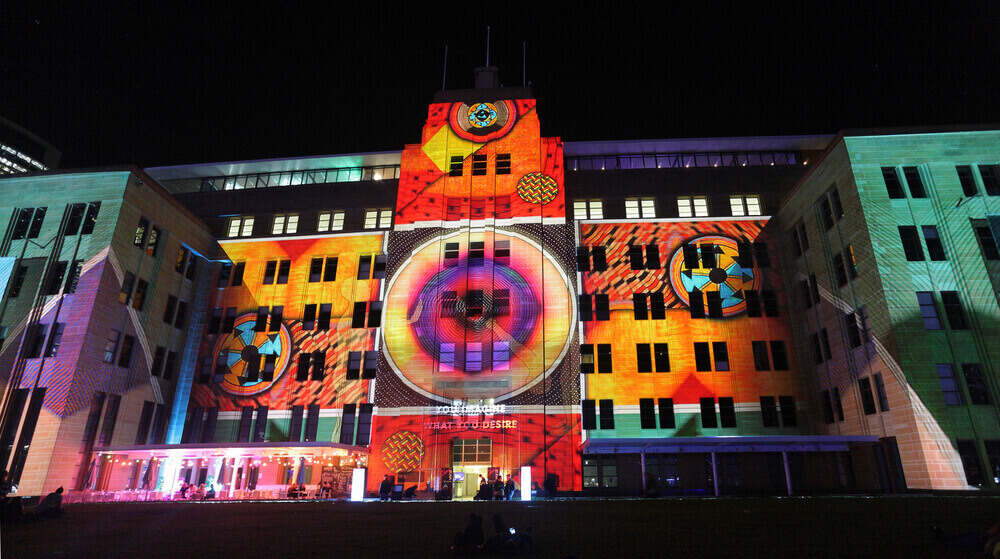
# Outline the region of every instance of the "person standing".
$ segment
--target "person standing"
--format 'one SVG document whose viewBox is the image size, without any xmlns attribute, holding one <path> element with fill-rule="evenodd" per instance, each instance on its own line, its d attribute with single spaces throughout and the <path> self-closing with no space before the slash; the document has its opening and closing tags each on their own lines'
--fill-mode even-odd
<svg viewBox="0 0 1000 559">
<path fill-rule="evenodd" d="M 62 494 L 64 489 L 61 485 L 56 491 L 50 493 L 43 498 L 35 510 L 35 514 L 38 518 L 49 519 L 61 518 L 64 514 L 64 510 L 61 506 L 62 500 Z"/>
<path fill-rule="evenodd" d="M 392 483 L 389 478 L 388 474 L 385 474 L 383 480 L 380 485 L 379 490 L 379 496 L 380 500 L 384 501 L 389 499 L 392 489 Z"/>
<path fill-rule="evenodd" d="M 505 499 L 509 501 L 512 497 L 516 490 L 516 486 L 510 474 L 504 487 Z"/>
</svg>

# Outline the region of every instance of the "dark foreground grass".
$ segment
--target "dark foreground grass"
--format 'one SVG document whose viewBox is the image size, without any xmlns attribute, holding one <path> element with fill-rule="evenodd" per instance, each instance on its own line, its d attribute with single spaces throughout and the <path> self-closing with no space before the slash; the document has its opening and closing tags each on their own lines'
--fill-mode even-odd
<svg viewBox="0 0 1000 559">
<path fill-rule="evenodd" d="M 868 498 L 854 497 L 621 500 L 556 500 L 527 503 L 433 502 L 378 503 L 322 502 L 272 502 L 138 503 L 69 505 L 64 520 L 2 525 L 2 558 L 31 557 L 271 557 L 447 557 L 453 534 L 463 529 L 470 511 L 483 516 L 486 537 L 492 536 L 491 514 L 500 512 L 509 525 L 533 528 L 536 548 L 531 557 L 575 557 L 579 559 L 618 557 L 975 557 L 940 546 L 930 534 L 935 524 L 950 530 L 984 529 L 1000 518 L 1000 497 L 901 496 Z"/>
</svg>

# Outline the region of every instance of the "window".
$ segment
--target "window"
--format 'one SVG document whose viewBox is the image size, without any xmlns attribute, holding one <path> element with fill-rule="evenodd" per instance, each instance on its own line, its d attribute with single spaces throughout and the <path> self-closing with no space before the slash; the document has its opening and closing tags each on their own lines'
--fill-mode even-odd
<svg viewBox="0 0 1000 559">
<path fill-rule="evenodd" d="M 708 216 L 708 212 L 707 197 L 703 196 L 695 196 L 693 197 L 678 197 L 678 213 L 679 217 L 704 217 Z"/>
<path fill-rule="evenodd" d="M 162 373 L 163 366 L 166 353 L 166 349 L 162 346 L 157 346 L 155 350 L 153 360 L 150 369 L 150 375 L 157 377 Z"/>
<path fill-rule="evenodd" d="M 472 157 L 472 176 L 482 176 L 487 174 L 487 155 L 483 153 L 475 153 Z"/>
<path fill-rule="evenodd" d="M 582 200 L 574 200 L 573 204 L 574 212 L 574 219 L 580 220 L 583 219 L 603 219 L 603 201 L 598 199 Z"/>
<path fill-rule="evenodd" d="M 496 154 L 495 170 L 495 174 L 500 175 L 509 175 L 511 172 L 511 158 L 510 154 Z"/>
<path fill-rule="evenodd" d="M 54 323 L 48 338 L 48 343 L 45 349 L 44 357 L 53 357 L 57 355 L 58 348 L 61 344 L 61 340 L 65 329 L 65 323 Z M 44 337 L 44 328 L 42 331 Z"/>
<path fill-rule="evenodd" d="M 831 351 L 826 328 L 820 330 L 820 332 L 812 334 L 810 337 L 811 344 L 813 349 L 813 353 L 815 364 L 818 365 L 825 362 L 831 358 Z"/>
<path fill-rule="evenodd" d="M 292 234 L 297 233 L 297 227 L 299 218 L 298 214 L 278 214 L 273 217 L 271 235 Z"/>
<path fill-rule="evenodd" d="M 342 231 L 344 226 L 345 212 L 340 210 L 335 211 L 330 211 L 320 212 L 318 218 L 317 231 L 319 232 Z"/>
<path fill-rule="evenodd" d="M 988 388 L 982 373 L 982 366 L 978 363 L 966 363 L 962 365 L 962 369 L 969 395 L 969 402 L 974 405 L 991 405 Z"/>
<path fill-rule="evenodd" d="M 899 226 L 898 228 L 905 256 L 907 261 L 924 261 L 924 256 L 917 232 L 916 226 Z"/>
<path fill-rule="evenodd" d="M 26 275 L 28 271 L 28 267 L 20 264 L 14 273 L 11 282 L 11 286 L 9 290 L 9 297 L 12 298 L 18 297 L 23 286 Z"/>
<path fill-rule="evenodd" d="M 719 409 L 719 414 L 720 426 L 723 428 L 736 428 L 737 424 L 734 401 L 733 397 L 721 397 L 718 399 Z"/>
<path fill-rule="evenodd" d="M 694 342 L 694 349 L 696 364 L 696 371 L 712 371 L 711 362 L 711 354 L 708 342 Z"/>
<path fill-rule="evenodd" d="M 891 167 L 884 167 L 881 169 L 884 182 L 890 199 L 901 199 L 905 197 L 902 186 L 895 168 Z"/>
<path fill-rule="evenodd" d="M 712 342 L 712 346 L 715 363 L 715 371 L 729 371 L 729 365 L 727 345 L 726 342 Z"/>
<path fill-rule="evenodd" d="M 705 308 L 703 295 L 701 291 L 695 289 L 689 293 L 689 305 L 691 318 L 705 318 Z"/>
<path fill-rule="evenodd" d="M 957 448 L 964 470 L 968 485 L 984 485 L 984 478 L 977 448 L 976 441 L 971 439 L 957 441 Z"/>
<path fill-rule="evenodd" d="M 262 281 L 263 285 L 280 284 L 287 284 L 290 271 L 291 260 L 272 260 L 266 262 L 265 269 Z"/>
<path fill-rule="evenodd" d="M 861 329 L 859 328 L 857 315 L 852 312 L 848 312 L 843 317 L 845 328 L 845 334 L 851 348 L 856 348 L 862 345 L 861 333 Z"/>
<path fill-rule="evenodd" d="M 653 346 L 655 368 L 656 372 L 670 372 L 669 353 L 668 343 L 655 343 Z"/>
<path fill-rule="evenodd" d="M 387 229 L 391 227 L 392 217 L 392 210 L 389 208 L 379 208 L 377 209 L 369 209 L 365 211 L 364 229 Z"/>
<path fill-rule="evenodd" d="M 779 427 L 776 399 L 772 396 L 759 396 L 760 404 L 762 415 L 762 423 L 763 427 Z"/>
<path fill-rule="evenodd" d="M 337 257 L 320 257 L 311 259 L 308 281 L 312 283 L 321 281 L 326 282 L 335 281 L 338 261 Z"/>
<path fill-rule="evenodd" d="M 129 335 L 125 335 L 122 342 L 121 351 L 117 362 L 118 366 L 124 367 L 126 368 L 130 366 L 135 342 L 135 337 Z"/>
<path fill-rule="evenodd" d="M 360 378 L 360 375 L 364 352 L 358 351 L 351 351 L 348 355 L 348 362 L 347 366 L 346 379 L 351 380 L 356 380 Z"/>
<path fill-rule="evenodd" d="M 859 390 L 865 415 L 874 415 L 877 411 L 875 405 L 870 378 L 866 377 L 858 379 Z"/>
<path fill-rule="evenodd" d="M 969 197 L 976 196 L 978 192 L 972 170 L 971 166 L 967 165 L 956 166 L 956 172 L 957 172 L 964 196 Z"/>
<path fill-rule="evenodd" d="M 651 350 L 650 344 L 646 343 L 639 344 L 636 344 L 637 358 L 637 372 L 642 373 L 652 372 L 653 368 Z"/>
<path fill-rule="evenodd" d="M 612 373 L 612 357 L 610 344 L 596 344 L 596 361 L 595 358 L 595 344 L 581 344 L 580 348 L 581 358 L 581 364 L 580 366 L 582 374 L 591 374 L 595 372 L 595 362 L 596 364 L 596 372 L 601 373 Z"/>
<path fill-rule="evenodd" d="M 175 265 L 175 271 L 179 273 L 184 274 L 190 254 L 190 250 L 186 247 L 182 245 L 178 250 Z"/>
<path fill-rule="evenodd" d="M 135 280 L 135 275 L 130 272 L 125 272 L 123 278 L 122 287 L 119 294 L 119 302 L 123 304 L 128 304 L 130 303 Z"/>
<path fill-rule="evenodd" d="M 942 364 L 938 363 L 936 368 L 944 400 L 947 405 L 961 405 L 964 403 L 962 394 L 955 372 L 955 367 L 951 364 Z"/>
<path fill-rule="evenodd" d="M 158 247 L 162 237 L 162 230 L 156 227 L 151 227 L 145 250 L 148 255 L 154 257 L 156 256 Z"/>
<path fill-rule="evenodd" d="M 774 369 L 780 371 L 785 371 L 789 370 L 789 364 L 787 356 L 787 352 L 785 342 L 780 340 L 772 340 L 770 343 L 773 365 Z"/>
<path fill-rule="evenodd" d="M 96 223 L 101 204 L 100 202 L 93 202 L 88 204 L 85 216 L 83 220 L 82 227 L 80 233 L 82 235 L 92 234 Z"/>
<path fill-rule="evenodd" d="M 253 233 L 254 217 L 250 216 L 242 217 L 231 218 L 229 222 L 229 228 L 226 236 L 230 238 L 241 237 L 250 237 Z"/>
<path fill-rule="evenodd" d="M 714 269 L 717 265 L 717 254 L 721 253 L 721 249 L 713 244 L 702 244 L 698 246 L 701 259 L 702 267 L 706 269 Z"/>
<path fill-rule="evenodd" d="M 767 351 L 767 343 L 764 341 L 751 341 L 755 366 L 755 370 L 760 371 L 770 371 L 770 362 Z"/>
<path fill-rule="evenodd" d="M 982 220 L 974 220 L 973 224 L 978 242 L 984 259 L 992 261 L 1000 260 L 1000 251 L 989 227 L 984 225 L 978 225 L 986 222 Z"/>
<path fill-rule="evenodd" d="M 352 317 L 352 328 L 371 328 L 380 326 L 383 305 L 382 301 L 373 301 L 369 302 L 355 302 Z"/>
<path fill-rule="evenodd" d="M 731 195 L 730 198 L 731 211 L 733 216 L 758 216 L 762 214 L 759 196 L 755 195 L 742 196 L 736 195 Z"/>
<path fill-rule="evenodd" d="M 46 214 L 47 208 L 23 208 L 16 211 L 17 215 L 15 226 L 12 235 L 13 240 L 37 238 Z"/>
<path fill-rule="evenodd" d="M 599 409 L 600 429 L 614 429 L 615 427 L 614 423 L 613 400 L 609 399 L 601 399 L 599 402 Z"/>
<path fill-rule="evenodd" d="M 792 245 L 795 257 L 797 257 L 809 249 L 809 242 L 804 223 L 805 222 L 799 221 L 793 230 L 789 233 L 792 238 Z"/>
<path fill-rule="evenodd" d="M 833 256 L 833 267 L 837 278 L 838 284 L 841 287 L 847 284 L 849 280 L 846 269 L 843 256 L 840 252 Z"/>
<path fill-rule="evenodd" d="M 714 398 L 700 398 L 700 405 L 702 428 L 717 428 L 718 426 L 717 417 L 715 411 L 715 402 Z"/>
<path fill-rule="evenodd" d="M 146 238 L 150 225 L 149 220 L 141 217 L 137 225 L 134 237 L 134 246 L 142 248 L 146 242 Z"/>
<path fill-rule="evenodd" d="M 831 388 L 831 399 L 836 413 L 837 421 L 844 421 L 844 414 L 840 394 L 839 388 L 835 386 Z"/>
<path fill-rule="evenodd" d="M 103 361 L 107 363 L 113 363 L 116 355 L 121 335 L 121 332 L 117 330 L 111 329 L 109 332 L 106 343 L 105 342 Z"/>
<path fill-rule="evenodd" d="M 184 327 L 185 323 L 187 306 L 186 302 L 182 300 L 178 300 L 177 305 L 177 310 L 174 322 L 174 326 L 179 329 Z"/>
<path fill-rule="evenodd" d="M 381 279 L 385 277 L 386 259 L 386 255 L 361 255 L 359 258 L 359 263 L 357 279 L 361 280 L 374 279 Z"/>
<path fill-rule="evenodd" d="M 485 263 L 485 241 L 470 241 L 468 255 L 468 267 L 483 267 Z"/>
<path fill-rule="evenodd" d="M 62 286 L 67 269 L 68 263 L 64 261 L 54 262 L 49 272 L 49 277 L 46 288 L 45 293 L 51 295 L 57 294 Z"/>
<path fill-rule="evenodd" d="M 710 291 L 705 294 L 706 296 L 708 311 L 708 318 L 723 318 L 721 293 L 717 291 Z"/>
<path fill-rule="evenodd" d="M 992 164 L 990 165 L 977 165 L 987 196 L 1000 196 L 1000 164 Z"/>
<path fill-rule="evenodd" d="M 673 399 L 671 398 L 659 398 L 657 404 L 658 404 L 659 418 L 659 427 L 663 429 L 672 429 L 676 428 Z"/>
<path fill-rule="evenodd" d="M 596 404 L 595 400 L 590 399 L 581 401 L 581 413 L 582 429 L 589 430 L 595 430 L 597 427 L 596 408 Z"/>
<path fill-rule="evenodd" d="M 917 167 L 903 167 L 903 172 L 912 198 L 927 198 L 926 192 Z"/>
<path fill-rule="evenodd" d="M 648 269 L 653 270 L 661 268 L 659 246 L 654 243 L 649 245 L 629 245 L 629 257 L 630 265 L 632 270 L 639 270 Z M 645 256 L 642 254 L 645 248 Z"/>
<path fill-rule="evenodd" d="M 830 390 L 823 390 L 820 396 L 823 419 L 825 424 L 831 424 L 835 422 L 835 420 L 831 398 Z"/>
<path fill-rule="evenodd" d="M 449 177 L 461 177 L 463 173 L 463 166 L 464 158 L 460 155 L 458 156 L 451 156 L 450 158 Z"/>
<path fill-rule="evenodd" d="M 922 318 L 925 329 L 930 330 L 934 330 L 941 329 L 941 325 L 934 300 L 933 293 L 929 292 L 917 292 L 916 295 Z"/>
<path fill-rule="evenodd" d="M 855 256 L 852 245 L 849 244 L 845 246 L 843 253 L 844 255 L 844 265 L 846 274 L 849 279 L 854 279 L 858 277 L 858 271 Z"/>
<path fill-rule="evenodd" d="M 827 230 L 831 229 L 835 224 L 835 222 L 829 198 L 827 195 L 823 195 L 819 204 L 819 210 L 822 221 L 825 228 Z"/>
<path fill-rule="evenodd" d="M 947 259 L 945 253 L 942 242 L 938 234 L 936 226 L 922 226 L 922 230 L 926 245 L 927 245 L 928 254 L 931 261 L 943 261 Z"/>
<path fill-rule="evenodd" d="M 779 309 L 776 294 L 773 290 L 761 290 L 761 296 L 763 305 L 764 315 L 768 317 L 779 317 Z"/>
<path fill-rule="evenodd" d="M 941 296 L 944 309 L 948 322 L 950 328 L 954 330 L 963 330 L 968 328 L 967 322 L 965 317 L 963 307 L 957 291 L 942 291 Z"/>
<path fill-rule="evenodd" d="M 610 320 L 609 297 L 607 294 L 598 294 L 592 295 L 583 294 L 579 296 L 580 321 L 590 321 L 594 320 L 603 321 Z M 503 290 L 508 292 L 507 295 L 509 302 L 509 290 Z"/>
<path fill-rule="evenodd" d="M 299 354 L 298 365 L 296 376 L 296 380 L 301 382 L 308 381 L 322 381 L 324 377 L 325 359 L 325 351 L 318 351 L 316 352 L 303 352 Z"/>
<path fill-rule="evenodd" d="M 135 291 L 131 303 L 132 307 L 138 311 L 142 312 L 148 289 L 148 282 L 140 278 L 137 283 Z"/>
<path fill-rule="evenodd" d="M 652 198 L 627 198 L 625 201 L 625 211 L 627 219 L 644 218 L 642 219 L 655 218 L 655 200 Z"/>
<path fill-rule="evenodd" d="M 784 427 L 792 427 L 797 426 L 797 416 L 795 400 L 793 396 L 779 396 L 778 399 L 779 409 L 782 423 Z"/>
<path fill-rule="evenodd" d="M 654 404 L 654 400 L 651 398 L 643 398 L 639 400 L 640 416 L 640 429 L 656 429 L 656 421 Z"/>
<path fill-rule="evenodd" d="M 889 411 L 888 399 L 881 373 L 874 373 L 872 377 L 874 384 L 876 396 L 877 396 L 880 410 L 883 412 Z"/>
</svg>

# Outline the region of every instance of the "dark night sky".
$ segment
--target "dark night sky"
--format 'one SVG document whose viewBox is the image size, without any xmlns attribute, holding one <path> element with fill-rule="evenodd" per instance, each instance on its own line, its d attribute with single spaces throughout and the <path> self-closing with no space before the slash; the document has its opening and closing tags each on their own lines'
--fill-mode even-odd
<svg viewBox="0 0 1000 559">
<path fill-rule="evenodd" d="M 216 1 L 149 8 L 146 2 L 116 3 L 79 2 L 61 7 L 52 2 L 7 0 L 0 11 L 0 114 L 39 134 L 64 152 L 63 168 L 129 164 L 145 166 L 399 149 L 418 140 L 428 102 L 441 85 L 444 46 L 449 45 L 448 89 L 472 87 L 472 68 L 485 63 L 485 25 L 492 25 L 492 59 L 505 85 L 521 85 L 521 41 L 528 43 L 527 73 L 538 99 L 544 134 L 570 141 L 587 140 L 832 133 L 844 128 L 1000 122 L 1000 10 L 995 2 L 815 2 L 808 8 L 737 2 L 670 8 L 624 2 L 568 4 L 537 1 L 542 7 L 521 8 L 510 2 L 447 4 L 408 2 L 396 5 L 296 10 L 290 1 L 276 7 L 251 1 L 225 7 Z"/>
</svg>

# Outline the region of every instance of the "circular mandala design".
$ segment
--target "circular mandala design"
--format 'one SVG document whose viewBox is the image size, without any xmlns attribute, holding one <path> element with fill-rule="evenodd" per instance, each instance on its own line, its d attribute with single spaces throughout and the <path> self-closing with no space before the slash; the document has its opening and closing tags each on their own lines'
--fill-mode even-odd
<svg viewBox="0 0 1000 559">
<path fill-rule="evenodd" d="M 256 314 L 246 314 L 237 318 L 232 332 L 221 338 L 216 342 L 217 369 L 226 371 L 223 380 L 219 385 L 224 391 L 237 396 L 251 396 L 268 390 L 280 379 L 287 367 L 291 350 L 290 334 L 283 322 L 277 332 L 258 332 L 254 330 Z M 271 380 L 261 380 L 261 376 L 268 360 L 267 355 L 275 355 L 273 376 Z M 255 360 L 259 365 L 259 371 L 256 378 L 249 378 L 250 363 Z"/>
<path fill-rule="evenodd" d="M 420 465 L 425 452 L 423 443 L 419 436 L 409 431 L 399 430 L 389 437 L 382 446 L 382 460 L 390 472 L 410 472 L 418 469 Z"/>
<path fill-rule="evenodd" d="M 520 198 L 528 203 L 539 204 L 545 204 L 556 198 L 559 188 L 556 180 L 549 176 L 542 173 L 528 173 L 521 177 L 517 185 L 517 192 Z"/>
<path fill-rule="evenodd" d="M 670 260 L 670 275 L 671 285 L 678 298 L 685 306 L 690 306 L 690 293 L 696 289 L 702 292 L 718 292 L 721 298 L 723 316 L 732 316 L 745 311 L 746 307 L 744 291 L 758 289 L 761 284 L 761 272 L 755 267 L 743 268 L 739 263 L 739 251 L 737 241 L 728 237 L 711 235 L 699 237 L 689 240 L 687 244 L 698 247 L 698 267 L 690 268 L 686 265 L 682 247 L 676 251 Z M 701 251 L 703 246 L 713 246 L 716 263 L 714 267 L 704 267 Z"/>
<path fill-rule="evenodd" d="M 517 113 L 516 105 L 510 100 L 499 100 L 491 102 L 481 101 L 470 104 L 462 103 L 454 103 L 449 112 L 449 124 L 453 132 L 461 138 L 470 141 L 480 143 L 506 135 L 513 127 L 516 121 Z"/>
</svg>

